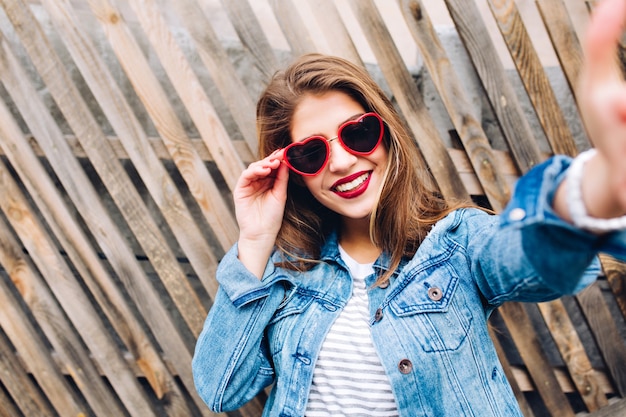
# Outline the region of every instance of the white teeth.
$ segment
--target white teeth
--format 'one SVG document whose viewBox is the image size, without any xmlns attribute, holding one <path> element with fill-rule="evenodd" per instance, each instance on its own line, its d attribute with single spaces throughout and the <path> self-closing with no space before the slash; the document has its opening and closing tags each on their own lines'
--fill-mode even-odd
<svg viewBox="0 0 626 417">
<path fill-rule="evenodd" d="M 362 175 L 347 183 L 342 184 L 337 186 L 336 190 L 340 192 L 346 192 L 352 190 L 356 188 L 368 179 L 369 173 L 366 173 Z"/>
</svg>

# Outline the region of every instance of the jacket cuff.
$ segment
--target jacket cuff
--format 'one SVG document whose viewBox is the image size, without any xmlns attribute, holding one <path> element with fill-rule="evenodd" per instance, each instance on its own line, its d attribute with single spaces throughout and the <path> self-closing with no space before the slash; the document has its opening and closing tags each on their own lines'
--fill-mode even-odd
<svg viewBox="0 0 626 417">
<path fill-rule="evenodd" d="M 276 268 L 270 258 L 265 268 L 261 281 L 245 267 L 238 257 L 238 247 L 236 243 L 225 255 L 220 262 L 217 269 L 217 280 L 223 290 L 236 307 L 240 307 L 250 302 L 269 295 L 270 287 L 273 282 L 270 277 L 275 274 Z"/>
</svg>

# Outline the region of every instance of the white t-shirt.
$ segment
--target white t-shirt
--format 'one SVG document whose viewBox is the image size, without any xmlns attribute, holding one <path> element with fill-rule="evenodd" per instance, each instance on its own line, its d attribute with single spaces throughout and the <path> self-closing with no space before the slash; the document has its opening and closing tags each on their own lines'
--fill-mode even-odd
<svg viewBox="0 0 626 417">
<path fill-rule="evenodd" d="M 372 264 L 359 264 L 339 246 L 341 257 L 348 267 L 353 279 L 353 293 L 347 304 L 334 323 L 322 345 L 314 370 L 312 386 L 305 415 L 309 417 L 331 416 L 335 417 L 344 416 L 392 417 L 398 415 L 395 401 L 389 381 L 373 344 L 370 331 L 367 289 L 364 279 L 374 272 Z"/>
</svg>

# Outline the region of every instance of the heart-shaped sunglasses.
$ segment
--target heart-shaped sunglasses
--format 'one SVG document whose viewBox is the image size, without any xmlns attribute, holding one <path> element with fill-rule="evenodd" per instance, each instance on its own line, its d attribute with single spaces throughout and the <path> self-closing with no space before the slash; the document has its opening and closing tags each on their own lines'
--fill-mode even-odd
<svg viewBox="0 0 626 417">
<path fill-rule="evenodd" d="M 330 139 L 317 135 L 309 137 L 301 141 L 290 144 L 284 149 L 284 161 L 290 169 L 299 174 L 306 176 L 313 176 L 321 172 L 328 162 L 330 155 L 330 142 L 338 138 L 344 149 L 355 155 L 368 155 L 374 152 L 382 140 L 384 129 L 383 121 L 379 115 L 369 111 L 354 120 L 350 120 L 342 124 L 339 128 L 336 137 Z"/>
</svg>

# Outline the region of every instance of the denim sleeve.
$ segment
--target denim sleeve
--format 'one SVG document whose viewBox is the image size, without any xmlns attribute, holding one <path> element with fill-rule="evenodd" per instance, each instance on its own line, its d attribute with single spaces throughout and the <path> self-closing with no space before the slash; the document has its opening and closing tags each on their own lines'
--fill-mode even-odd
<svg viewBox="0 0 626 417">
<path fill-rule="evenodd" d="M 273 264 L 269 263 L 263 280 L 259 280 L 245 268 L 237 258 L 237 249 L 236 244 L 225 256 L 218 267 L 217 275 L 220 287 L 207 317 L 202 331 L 196 344 L 192 367 L 196 390 L 212 411 L 219 412 L 237 409 L 249 401 L 274 380 L 274 373 L 267 343 L 264 337 L 264 329 L 285 295 L 285 287 L 270 278 L 275 271 Z"/>
<path fill-rule="evenodd" d="M 468 234 L 470 253 L 474 277 L 488 303 L 495 306 L 509 300 L 535 302 L 551 300 L 564 295 L 577 293 L 596 279 L 600 272 L 600 266 L 596 254 L 603 252 L 620 259 L 626 260 L 626 231 L 615 232 L 600 236 L 582 230 L 561 219 L 552 208 L 552 201 L 557 187 L 563 179 L 571 159 L 558 155 L 532 169 L 518 181 L 511 201 L 496 221 L 477 221 L 478 227 Z"/>
</svg>

